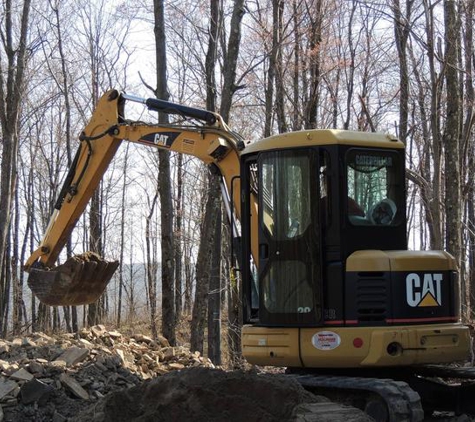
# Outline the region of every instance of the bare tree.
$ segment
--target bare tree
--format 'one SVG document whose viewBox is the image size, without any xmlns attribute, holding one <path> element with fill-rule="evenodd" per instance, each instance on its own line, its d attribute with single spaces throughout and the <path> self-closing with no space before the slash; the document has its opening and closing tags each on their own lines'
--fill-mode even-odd
<svg viewBox="0 0 475 422">
<path fill-rule="evenodd" d="M 219 192 L 220 180 L 220 176 L 211 170 L 208 174 L 208 180 L 210 192 L 213 192 L 208 199 L 210 202 L 210 208 L 207 201 L 207 212 L 204 217 L 205 221 L 209 218 L 212 222 L 208 230 L 212 231 L 204 236 L 210 238 L 212 253 L 206 257 L 206 264 L 209 272 L 207 284 L 205 278 L 198 281 L 203 284 L 202 293 L 207 295 L 208 313 L 208 357 L 217 365 L 221 365 L 221 278 L 220 267 L 221 261 L 220 257 L 221 243 L 221 201 L 215 197 L 215 192 Z M 215 79 L 215 66 L 218 44 L 218 38 L 221 26 L 220 13 L 220 0 L 210 0 L 210 17 L 208 49 L 206 59 L 206 74 L 207 86 L 206 109 L 215 111 L 216 107 L 216 95 L 217 89 Z M 206 303 L 206 298 L 204 297 L 199 300 L 195 299 L 195 312 L 197 302 Z M 207 293 L 205 287 L 208 283 Z"/>
<path fill-rule="evenodd" d="M 176 213 L 174 234 L 175 244 L 175 312 L 176 324 L 178 323 L 182 314 L 183 306 L 183 262 L 182 258 L 183 252 L 183 201 L 183 180 L 184 176 L 183 165 L 183 154 L 177 154 L 176 161 L 176 179 L 177 189 L 175 203 L 176 203 L 175 207 Z"/>
<path fill-rule="evenodd" d="M 158 266 L 157 253 L 156 248 L 157 244 L 156 240 L 158 236 L 156 232 L 153 228 L 155 226 L 153 219 L 158 197 L 158 190 L 155 190 L 154 195 L 150 202 L 150 211 L 146 218 L 146 231 L 145 235 L 146 249 L 146 272 L 148 291 L 149 304 L 150 314 L 151 330 L 153 338 L 158 338 L 157 315 L 157 286 Z"/>
<path fill-rule="evenodd" d="M 162 280 L 162 330 L 163 334 L 173 346 L 176 342 L 175 324 L 176 320 L 175 316 L 174 283 L 175 277 L 174 254 L 173 221 L 173 210 L 170 163 L 170 156 L 167 151 L 159 150 L 159 184 L 161 220 L 161 242 L 162 260 L 161 264 L 162 268 L 161 274 Z M 154 0 L 154 26 L 156 57 L 157 75 L 156 96 L 161 99 L 168 100 L 169 96 L 167 85 L 167 66 L 166 43 L 164 11 L 164 0 Z M 159 113 L 159 123 L 168 123 L 168 116 L 163 113 Z"/>
<path fill-rule="evenodd" d="M 8 263 L 6 252 L 9 247 L 8 237 L 10 229 L 11 211 L 16 186 L 17 168 L 17 158 L 19 135 L 19 122 L 21 110 L 21 102 L 24 97 L 26 82 L 26 71 L 28 55 L 28 41 L 29 19 L 31 0 L 23 0 L 22 9 L 19 16 L 20 28 L 15 27 L 15 15 L 18 4 L 13 5 L 11 0 L 5 0 L 4 5 L 4 16 L 1 29 L 2 47 L 0 51 L 0 120 L 2 136 L 2 154 L 0 168 L 0 290 L 3 294 L 0 303 L 0 334 L 5 334 L 6 320 L 8 316 L 9 280 L 7 267 Z"/>
<path fill-rule="evenodd" d="M 465 61 L 464 74 L 465 78 L 464 103 L 463 108 L 465 111 L 465 120 L 463 125 L 462 140 L 463 144 L 461 158 L 465 162 L 463 180 L 465 180 L 464 195 L 466 202 L 465 226 L 467 234 L 466 239 L 468 254 L 468 263 L 465 292 L 463 292 L 468 310 L 467 314 L 471 317 L 473 305 L 475 302 L 475 273 L 474 269 L 475 261 L 475 205 L 474 172 L 469 169 L 473 168 L 475 156 L 475 146 L 473 140 L 473 128 L 475 123 L 474 114 L 474 106 L 475 96 L 473 82 L 473 72 L 472 55 L 474 50 L 473 39 L 473 29 L 472 24 L 474 16 L 475 1 L 471 0 L 465 3 L 463 11 L 465 25 L 463 33 Z"/>
<path fill-rule="evenodd" d="M 444 0 L 445 31 L 445 74 L 447 91 L 446 122 L 443 137 L 445 168 L 445 201 L 446 223 L 446 246 L 448 251 L 454 255 L 459 269 L 461 268 L 462 247 L 461 230 L 462 211 L 461 178 L 461 163 L 460 156 L 462 115 L 461 111 L 459 69 L 458 71 L 460 44 L 460 25 L 456 3 L 452 0 Z"/>
<path fill-rule="evenodd" d="M 395 42 L 398 53 L 399 62 L 400 84 L 399 113 L 399 137 L 404 143 L 406 140 L 408 123 L 409 103 L 409 79 L 408 68 L 407 45 L 410 32 L 410 26 L 412 10 L 414 1 L 412 0 L 406 0 L 405 9 L 405 14 L 402 12 L 399 0 L 393 0 L 394 25 L 395 37 Z"/>
</svg>

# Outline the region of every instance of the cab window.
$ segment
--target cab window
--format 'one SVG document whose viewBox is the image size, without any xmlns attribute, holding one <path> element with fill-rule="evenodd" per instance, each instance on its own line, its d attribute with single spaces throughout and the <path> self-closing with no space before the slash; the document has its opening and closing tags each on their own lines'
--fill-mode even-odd
<svg viewBox="0 0 475 422">
<path fill-rule="evenodd" d="M 354 225 L 392 226 L 398 224 L 398 209 L 403 206 L 401 196 L 403 188 L 400 184 L 400 161 L 398 155 L 391 151 L 373 151 L 353 149 L 346 154 L 347 201 L 346 208 L 349 221 Z"/>
</svg>

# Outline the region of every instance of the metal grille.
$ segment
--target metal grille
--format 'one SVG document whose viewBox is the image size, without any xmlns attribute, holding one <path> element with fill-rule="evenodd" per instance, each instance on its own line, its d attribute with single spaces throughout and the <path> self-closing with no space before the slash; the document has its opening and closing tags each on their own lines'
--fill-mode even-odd
<svg viewBox="0 0 475 422">
<path fill-rule="evenodd" d="M 356 302 L 358 321 L 361 322 L 372 322 L 379 321 L 384 322 L 389 311 L 388 306 L 388 287 L 384 273 L 358 273 L 356 296 Z"/>
</svg>

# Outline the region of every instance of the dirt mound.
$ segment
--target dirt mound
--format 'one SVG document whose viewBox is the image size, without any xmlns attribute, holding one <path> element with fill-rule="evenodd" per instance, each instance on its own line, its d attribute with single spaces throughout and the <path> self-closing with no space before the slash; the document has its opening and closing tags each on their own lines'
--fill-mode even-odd
<svg viewBox="0 0 475 422">
<path fill-rule="evenodd" d="M 104 421 L 127 422 L 164 421 L 185 421 L 189 420 L 206 422 L 219 421 L 284 421 L 293 419 L 293 410 L 298 404 L 322 402 L 327 400 L 309 393 L 298 384 L 282 375 L 262 375 L 241 371 L 227 372 L 217 369 L 191 368 L 167 374 L 136 387 L 110 394 L 72 420 L 76 422 L 100 422 Z"/>
</svg>

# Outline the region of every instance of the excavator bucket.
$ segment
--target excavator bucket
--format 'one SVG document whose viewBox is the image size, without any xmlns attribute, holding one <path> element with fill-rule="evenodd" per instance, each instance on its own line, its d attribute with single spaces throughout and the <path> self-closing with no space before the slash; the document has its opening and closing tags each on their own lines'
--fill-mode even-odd
<svg viewBox="0 0 475 422">
<path fill-rule="evenodd" d="M 113 274 L 119 265 L 118 261 L 109 262 L 104 260 L 96 254 L 88 252 L 70 258 L 63 264 L 50 269 L 31 268 L 28 279 L 28 285 L 39 300 L 46 305 L 57 306 L 82 305 L 92 303 L 98 300 L 104 291 Z"/>
</svg>

